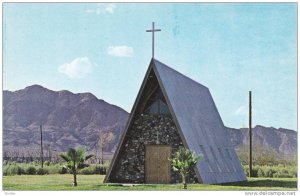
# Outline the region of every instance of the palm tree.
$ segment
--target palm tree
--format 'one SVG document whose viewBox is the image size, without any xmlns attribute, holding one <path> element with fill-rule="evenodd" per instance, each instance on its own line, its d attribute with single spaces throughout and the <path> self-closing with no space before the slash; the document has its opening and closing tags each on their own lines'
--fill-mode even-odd
<svg viewBox="0 0 300 196">
<path fill-rule="evenodd" d="M 181 147 L 180 147 L 178 151 L 175 154 L 174 158 L 172 159 L 170 159 L 173 171 L 179 171 L 182 177 L 183 189 L 187 189 L 187 187 L 186 178 L 191 169 L 193 168 L 202 157 L 202 155 L 195 157 L 194 152 L 192 152 L 185 148 Z"/>
<path fill-rule="evenodd" d="M 81 148 L 77 149 L 77 150 L 73 148 L 69 148 L 67 152 L 68 153 L 58 155 L 67 162 L 65 166 L 67 169 L 72 171 L 74 179 L 73 185 L 76 186 L 77 186 L 77 179 L 76 177 L 78 168 L 79 169 L 81 169 L 84 164 L 84 161 L 88 160 L 90 158 L 95 155 L 87 155 L 86 157 L 86 153 L 85 149 Z"/>
</svg>

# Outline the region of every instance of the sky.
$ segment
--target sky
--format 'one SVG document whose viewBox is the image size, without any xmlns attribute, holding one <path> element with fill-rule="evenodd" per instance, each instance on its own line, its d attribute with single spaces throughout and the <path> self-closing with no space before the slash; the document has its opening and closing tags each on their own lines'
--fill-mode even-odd
<svg viewBox="0 0 300 196">
<path fill-rule="evenodd" d="M 297 3 L 291 3 L 3 3 L 3 89 L 15 91 L 37 83 L 51 90 L 68 90 L 75 93 L 90 92 L 109 103 L 119 106 L 130 112 L 151 59 L 151 33 L 147 33 L 146 29 L 151 29 L 152 22 L 163 31 L 155 33 L 155 58 L 209 88 L 225 126 L 235 128 L 248 127 L 248 92 L 252 90 L 253 114 L 253 126 L 258 125 L 279 128 L 297 129 Z"/>
</svg>

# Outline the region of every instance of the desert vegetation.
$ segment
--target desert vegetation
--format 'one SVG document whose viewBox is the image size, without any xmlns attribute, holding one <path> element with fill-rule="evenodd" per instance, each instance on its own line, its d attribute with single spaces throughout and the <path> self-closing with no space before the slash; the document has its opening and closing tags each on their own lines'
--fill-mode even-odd
<svg viewBox="0 0 300 196">
<path fill-rule="evenodd" d="M 54 163 L 46 161 L 44 164 L 43 173 L 40 166 L 39 162 L 23 163 L 11 162 L 3 161 L 3 176 L 22 175 L 35 175 L 58 174 L 70 174 L 70 172 L 65 168 L 63 163 Z M 253 177 L 264 178 L 293 178 L 297 177 L 297 165 L 282 164 L 277 165 L 254 165 L 253 170 Z M 90 164 L 86 167 L 80 170 L 79 170 L 78 174 L 87 175 L 91 175 L 96 174 L 101 175 L 105 175 L 108 169 L 110 162 L 105 160 L 104 164 Z M 244 171 L 247 177 L 249 175 L 249 165 L 243 165 Z"/>
<path fill-rule="evenodd" d="M 37 150 L 30 153 L 29 150 L 23 150 L 23 152 L 11 151 L 5 153 L 6 158 L 3 162 L 3 176 L 18 175 L 35 175 L 58 174 L 66 174 L 71 173 L 64 168 L 63 160 L 59 157 L 59 153 L 54 152 L 50 153 L 47 151 L 45 151 L 45 159 L 43 171 L 41 168 L 41 164 L 39 160 L 39 151 Z M 280 154 L 274 150 L 266 148 L 256 145 L 254 148 L 253 173 L 254 177 L 273 178 L 293 178 L 297 177 L 297 157 L 289 156 Z M 100 174 L 105 175 L 110 163 L 110 160 L 105 160 L 103 164 L 101 164 L 101 156 L 97 156 L 100 158 L 92 157 L 88 162 L 88 166 L 80 170 L 79 173 L 85 175 Z M 244 147 L 236 150 L 238 156 L 243 166 L 246 175 L 249 176 L 248 155 L 248 147 Z M 32 156 L 26 159 L 26 155 L 30 155 Z M 47 156 L 50 154 L 52 156 Z"/>
<path fill-rule="evenodd" d="M 44 167 L 41 169 L 41 164 L 38 160 L 30 162 L 22 162 L 3 160 L 3 189 L 6 190 L 179 190 L 183 187 L 179 184 L 175 185 L 143 185 L 131 187 L 125 187 L 120 184 L 106 184 L 102 182 L 111 161 L 106 160 L 103 164 L 99 164 L 99 160 L 90 160 L 85 168 L 78 170 L 78 184 L 77 188 L 70 186 L 73 178 L 72 171 L 66 169 L 64 166 L 63 160 L 59 158 L 56 160 L 52 158 L 52 162 L 48 160 L 44 162 Z M 297 190 L 297 166 L 294 161 L 288 161 L 288 159 L 284 162 L 278 161 L 270 162 L 265 165 L 260 165 L 256 163 L 264 163 L 263 161 L 267 157 L 257 157 L 258 162 L 254 162 L 253 172 L 254 178 L 248 178 L 248 182 L 231 183 L 222 185 L 215 185 L 193 184 L 188 185 L 190 190 Z M 249 166 L 245 164 L 243 165 L 245 173 L 248 177 L 249 170 Z"/>
<path fill-rule="evenodd" d="M 252 173 L 253 177 L 264 178 L 296 178 L 297 176 L 297 166 L 295 165 L 284 165 L 280 164 L 278 165 L 271 166 L 269 165 L 254 165 L 252 168 Z M 246 176 L 249 176 L 249 168 L 248 164 L 243 166 Z"/>
<path fill-rule="evenodd" d="M 179 172 L 181 175 L 181 177 L 183 185 L 183 189 L 187 189 L 187 185 L 186 178 L 192 169 L 202 157 L 202 155 L 200 155 L 196 157 L 195 156 L 194 152 L 191 151 L 185 148 L 181 147 L 175 154 L 173 158 L 171 160 L 170 158 L 171 165 L 173 170 Z"/>
<path fill-rule="evenodd" d="M 63 163 L 62 162 L 58 163 L 55 163 L 47 161 L 44 164 L 43 171 L 39 162 L 21 163 L 4 161 L 3 164 L 3 175 L 5 176 L 20 175 L 36 175 L 57 174 L 71 174 L 71 171 L 69 171 L 65 168 Z M 78 174 L 88 175 L 97 174 L 101 175 L 105 175 L 108 168 L 110 162 L 105 160 L 104 164 L 90 164 L 86 167 L 80 170 L 79 170 Z"/>
</svg>

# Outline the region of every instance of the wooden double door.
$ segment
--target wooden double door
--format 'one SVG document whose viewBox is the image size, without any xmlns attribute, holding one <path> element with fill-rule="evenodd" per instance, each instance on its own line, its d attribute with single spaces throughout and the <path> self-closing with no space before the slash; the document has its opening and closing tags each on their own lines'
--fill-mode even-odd
<svg viewBox="0 0 300 196">
<path fill-rule="evenodd" d="M 171 146 L 165 145 L 146 145 L 145 160 L 145 179 L 146 183 L 157 183 L 166 184 L 171 182 L 171 165 L 169 159 L 170 157 L 171 159 Z"/>
</svg>

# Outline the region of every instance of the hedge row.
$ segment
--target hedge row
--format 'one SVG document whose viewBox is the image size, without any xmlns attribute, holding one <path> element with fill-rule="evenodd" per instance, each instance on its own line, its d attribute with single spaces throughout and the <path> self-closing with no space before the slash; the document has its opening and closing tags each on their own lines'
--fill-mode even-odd
<svg viewBox="0 0 300 196">
<path fill-rule="evenodd" d="M 71 173 L 65 168 L 64 168 L 62 164 L 44 164 L 44 168 L 40 168 L 40 164 L 34 163 L 29 164 L 21 163 L 16 163 L 8 163 L 3 166 L 3 176 L 12 175 L 34 175 L 57 174 L 62 174 Z M 297 178 L 297 166 L 285 165 L 268 166 L 266 165 L 262 166 L 255 165 L 253 168 L 253 177 L 280 178 Z M 108 168 L 108 164 L 103 165 L 90 165 L 87 167 L 82 169 L 77 173 L 86 175 L 97 174 L 105 175 Z M 249 176 L 249 165 L 244 166 L 244 171 L 247 176 Z"/>
<path fill-rule="evenodd" d="M 107 170 L 107 166 L 97 165 L 91 165 L 91 166 L 84 168 L 80 170 L 79 169 L 79 174 L 89 175 L 92 174 L 98 174 L 105 175 Z"/>
<path fill-rule="evenodd" d="M 40 164 L 30 163 L 32 164 L 18 163 L 10 163 L 3 166 L 3 174 L 4 176 L 15 175 L 35 175 L 56 174 L 64 174 L 71 173 L 71 171 L 69 171 L 61 164 L 44 164 L 43 168 L 40 167 Z M 79 169 L 79 174 L 98 174 L 105 175 L 108 167 L 108 165 L 91 165 L 87 167 L 80 170 Z"/>
<path fill-rule="evenodd" d="M 261 166 L 255 165 L 257 166 L 253 166 L 252 171 L 252 176 L 255 177 L 278 178 L 296 178 L 297 176 L 297 166 L 285 165 L 268 166 L 264 165 L 265 166 Z M 244 166 L 244 171 L 247 176 L 249 176 L 249 166 L 247 165 L 248 166 Z"/>
<path fill-rule="evenodd" d="M 49 171 L 47 169 L 41 168 L 36 169 L 35 167 L 31 166 L 24 168 L 20 166 L 16 165 L 8 165 L 10 166 L 5 166 L 3 169 L 3 174 L 4 176 L 11 175 L 20 175 L 24 174 L 31 175 L 42 175 L 49 174 Z"/>
</svg>

